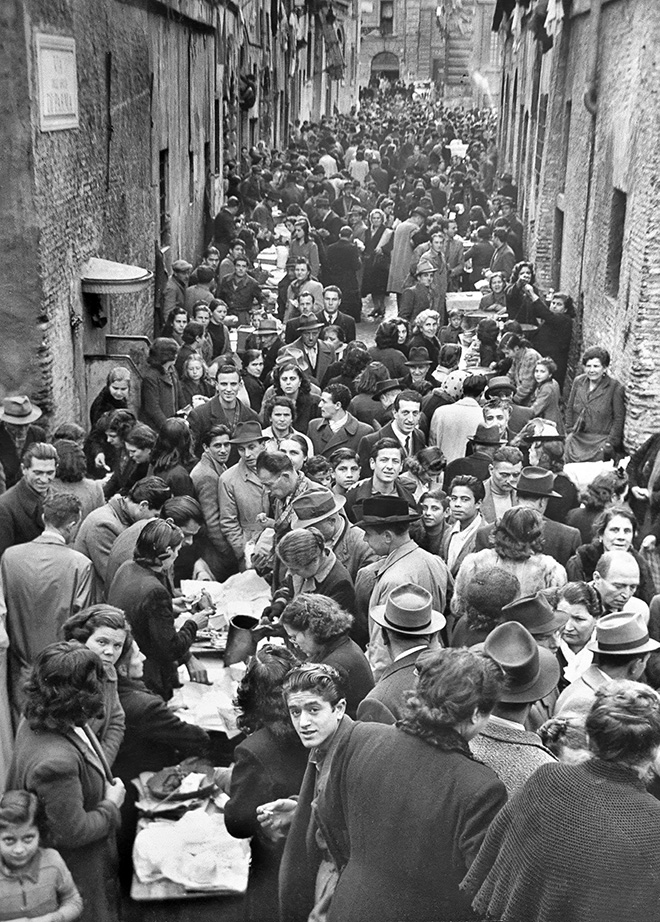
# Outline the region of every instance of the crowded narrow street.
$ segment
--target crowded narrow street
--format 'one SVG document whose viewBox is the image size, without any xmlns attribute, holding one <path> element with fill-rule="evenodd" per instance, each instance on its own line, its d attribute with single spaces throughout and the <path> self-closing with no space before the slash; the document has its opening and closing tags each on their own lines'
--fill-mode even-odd
<svg viewBox="0 0 660 922">
<path fill-rule="evenodd" d="M 657 97 L 660 5 L 649 0 L 101 0 L 8 0 L 4 10 L 2 229 L 7 255 L 0 306 L 0 922 L 660 922 L 660 303 Z"/>
</svg>

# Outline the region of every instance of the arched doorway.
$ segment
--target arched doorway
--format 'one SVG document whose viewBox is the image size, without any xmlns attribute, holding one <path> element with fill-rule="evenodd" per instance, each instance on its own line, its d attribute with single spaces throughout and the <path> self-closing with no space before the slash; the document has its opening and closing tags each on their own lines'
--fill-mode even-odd
<svg viewBox="0 0 660 922">
<path fill-rule="evenodd" d="M 383 76 L 391 80 L 398 80 L 399 76 L 399 61 L 397 55 L 391 52 L 380 52 L 373 57 L 371 64 L 371 76 L 379 78 Z"/>
</svg>

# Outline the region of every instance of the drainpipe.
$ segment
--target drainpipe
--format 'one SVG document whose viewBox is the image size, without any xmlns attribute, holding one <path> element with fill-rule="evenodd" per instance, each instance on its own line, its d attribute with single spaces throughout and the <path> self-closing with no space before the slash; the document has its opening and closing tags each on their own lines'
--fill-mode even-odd
<svg viewBox="0 0 660 922">
<path fill-rule="evenodd" d="M 602 6 L 603 0 L 591 0 L 591 38 L 589 54 L 590 58 L 586 86 L 583 98 L 584 105 L 589 113 L 595 118 L 597 112 L 598 92 L 597 76 L 599 55 L 599 37 Z"/>
</svg>

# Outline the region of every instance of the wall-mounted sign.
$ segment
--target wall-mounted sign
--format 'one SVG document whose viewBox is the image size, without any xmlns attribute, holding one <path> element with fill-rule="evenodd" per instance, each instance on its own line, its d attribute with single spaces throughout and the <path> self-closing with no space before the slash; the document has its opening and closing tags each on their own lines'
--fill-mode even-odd
<svg viewBox="0 0 660 922">
<path fill-rule="evenodd" d="M 35 37 L 36 49 L 40 128 L 44 131 L 50 131 L 74 128 L 79 127 L 76 55 L 75 39 L 67 37 L 37 33 Z"/>
</svg>

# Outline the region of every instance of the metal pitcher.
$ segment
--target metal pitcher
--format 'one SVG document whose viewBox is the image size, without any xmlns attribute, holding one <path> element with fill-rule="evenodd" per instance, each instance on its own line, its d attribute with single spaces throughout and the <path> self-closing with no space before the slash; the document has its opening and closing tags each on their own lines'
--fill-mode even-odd
<svg viewBox="0 0 660 922">
<path fill-rule="evenodd" d="M 270 633 L 271 629 L 269 625 L 262 625 L 259 618 L 246 614 L 235 615 L 230 621 L 224 658 L 224 665 L 228 666 L 241 662 L 245 662 L 248 658 L 256 653 L 257 645 L 262 638 Z"/>
</svg>

